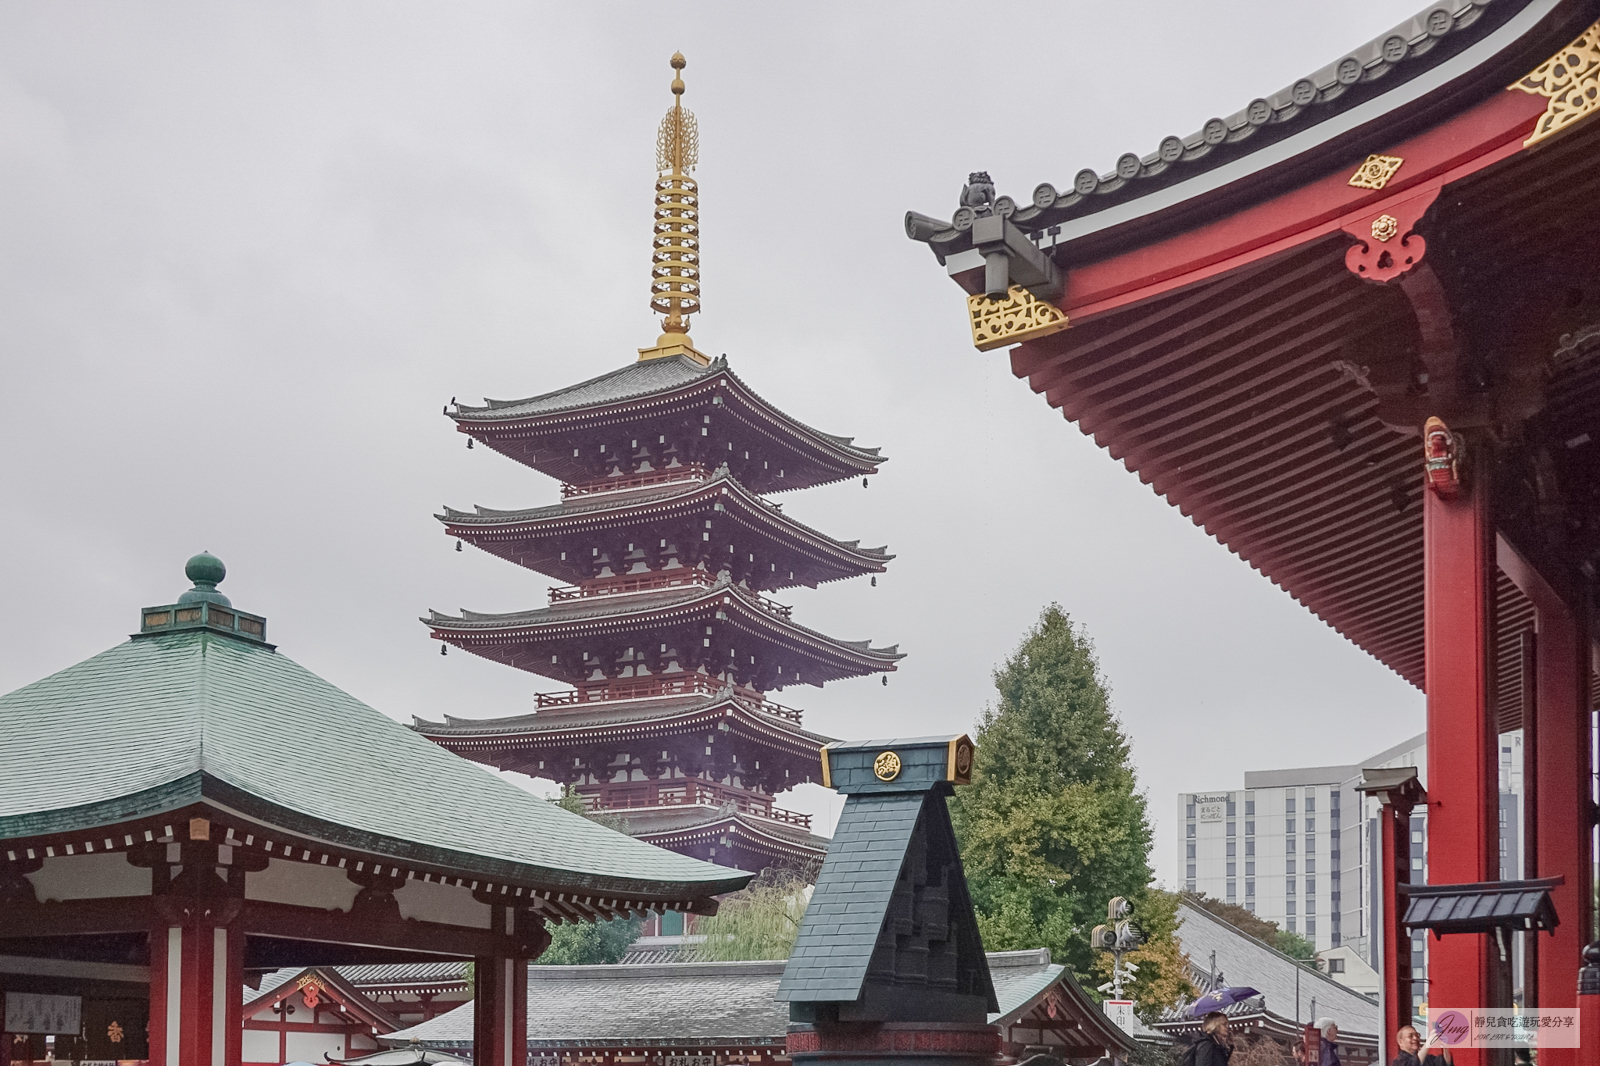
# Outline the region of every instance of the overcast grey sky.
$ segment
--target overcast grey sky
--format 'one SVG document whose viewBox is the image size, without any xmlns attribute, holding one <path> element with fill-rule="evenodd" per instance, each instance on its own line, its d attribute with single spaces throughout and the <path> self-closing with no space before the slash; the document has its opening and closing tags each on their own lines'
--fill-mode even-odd
<svg viewBox="0 0 1600 1066">
<path fill-rule="evenodd" d="M 537 680 L 462 653 L 442 658 L 416 617 L 428 608 L 510 610 L 543 604 L 544 579 L 472 550 L 456 554 L 431 515 L 442 505 L 520 507 L 555 501 L 556 484 L 486 449 L 469 450 L 440 412 L 445 401 L 538 394 L 625 364 L 659 332 L 646 307 L 654 128 L 669 104 L 670 53 L 687 54 L 688 105 L 700 116 L 705 309 L 692 334 L 769 399 L 808 423 L 882 447 L 891 460 L 865 491 L 856 482 L 784 497 L 790 512 L 836 536 L 887 544 L 899 557 L 875 589 L 862 580 L 793 596 L 798 619 L 842 638 L 900 644 L 909 655 L 886 688 L 873 678 L 783 692 L 817 731 L 848 738 L 968 730 L 992 692 L 989 675 L 1048 601 L 1059 601 L 1094 637 L 1157 821 L 1157 874 L 1175 877 L 1173 811 L 1178 790 L 1238 787 L 1245 769 L 1355 761 L 1422 728 L 1422 698 L 1189 523 L 1009 374 L 1006 354 L 971 349 L 960 292 L 900 227 L 904 209 L 948 215 L 968 170 L 983 168 L 1013 197 L 1193 129 L 1326 63 L 1412 14 L 1420 0 L 1134 0 L 1040 4 L 0 3 L 0 358 L 3 536 L 0 692 L 104 650 L 136 627 L 138 607 L 174 599 L 187 555 L 209 548 L 231 568 L 224 588 L 240 608 L 265 614 L 280 650 L 395 718 L 525 714 Z M 827 798 L 809 793 L 790 805 L 829 814 Z"/>
</svg>

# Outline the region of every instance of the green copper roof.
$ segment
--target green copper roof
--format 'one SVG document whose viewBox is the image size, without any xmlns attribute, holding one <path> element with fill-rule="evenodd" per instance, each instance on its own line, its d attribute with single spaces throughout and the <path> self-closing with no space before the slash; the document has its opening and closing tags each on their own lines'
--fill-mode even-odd
<svg viewBox="0 0 1600 1066">
<path fill-rule="evenodd" d="M 264 644 L 200 628 L 148 633 L 0 698 L 0 840 L 78 830 L 171 811 L 204 799 L 270 825 L 353 849 L 550 888 L 664 900 L 693 899 L 742 887 L 748 876 L 649 846 L 554 806 L 472 765 L 350 696 Z"/>
</svg>

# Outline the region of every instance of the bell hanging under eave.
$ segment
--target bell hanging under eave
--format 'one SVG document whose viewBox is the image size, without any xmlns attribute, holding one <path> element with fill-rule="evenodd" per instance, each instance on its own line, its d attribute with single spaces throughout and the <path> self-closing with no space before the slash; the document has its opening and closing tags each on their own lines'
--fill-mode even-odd
<svg viewBox="0 0 1600 1066">
<path fill-rule="evenodd" d="M 440 652 L 442 656 L 447 655 L 448 645 L 445 644 L 441 644 L 441 652 Z"/>
</svg>

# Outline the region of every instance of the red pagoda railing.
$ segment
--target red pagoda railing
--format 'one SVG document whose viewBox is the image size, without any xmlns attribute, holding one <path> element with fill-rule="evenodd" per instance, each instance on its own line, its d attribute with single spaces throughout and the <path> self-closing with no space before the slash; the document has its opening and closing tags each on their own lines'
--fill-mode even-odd
<svg viewBox="0 0 1600 1066">
<path fill-rule="evenodd" d="M 710 587 L 717 578 L 703 570 L 685 567 L 671 570 L 654 571 L 645 574 L 603 579 L 581 585 L 557 587 L 550 590 L 549 601 L 555 603 L 601 596 L 624 594 L 668 588 L 692 586 Z"/>
<path fill-rule="evenodd" d="M 589 482 L 563 484 L 561 490 L 564 499 L 580 496 L 623 490 L 679 481 L 705 480 L 707 470 L 702 463 L 691 463 L 638 475 L 612 477 Z"/>
<path fill-rule="evenodd" d="M 610 811 L 668 806 L 691 805 L 720 806 L 731 798 L 736 811 L 809 830 L 811 826 L 811 816 L 767 804 L 757 804 L 738 796 L 731 796 L 694 781 L 683 781 L 663 788 L 654 795 L 638 792 L 620 795 L 613 794 L 591 795 L 584 798 L 588 809 Z"/>
<path fill-rule="evenodd" d="M 697 673 L 688 673 L 681 675 L 615 680 L 557 692 L 536 693 L 536 709 L 579 706 L 594 702 L 671 697 L 697 694 L 715 696 L 728 688 L 726 681 Z M 768 700 L 757 692 L 735 690 L 732 697 L 752 710 L 799 724 L 804 712 Z"/>
</svg>

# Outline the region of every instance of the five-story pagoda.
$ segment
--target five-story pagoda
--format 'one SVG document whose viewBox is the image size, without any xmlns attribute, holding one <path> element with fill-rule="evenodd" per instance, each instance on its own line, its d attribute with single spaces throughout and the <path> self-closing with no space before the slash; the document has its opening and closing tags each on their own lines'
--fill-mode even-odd
<svg viewBox="0 0 1600 1066">
<path fill-rule="evenodd" d="M 450 536 L 567 584 L 551 591 L 547 607 L 510 614 L 429 614 L 433 637 L 466 651 L 568 684 L 566 692 L 538 693 L 535 713 L 513 718 L 417 721 L 418 731 L 464 757 L 572 785 L 591 809 L 623 812 L 634 835 L 676 851 L 745 869 L 803 865 L 823 854 L 827 843 L 809 832 L 809 818 L 774 806 L 773 795 L 819 776 L 823 737 L 801 728 L 801 713 L 766 699 L 775 690 L 896 669 L 897 649 L 835 639 L 800 625 L 766 593 L 883 571 L 892 555 L 831 538 L 791 518 L 765 495 L 873 474 L 885 459 L 876 451 L 805 426 L 761 399 L 732 372 L 725 357 L 713 360 L 696 350 L 686 329 L 699 304 L 698 191 L 692 176 L 698 138 L 693 115 L 680 105 L 685 83 L 675 75 L 675 101 L 658 134 L 652 309 L 664 315 L 662 335 L 630 365 L 582 383 L 531 398 L 446 408 L 462 434 L 562 482 L 560 504 L 522 510 L 448 510 L 439 517 Z"/>
</svg>

